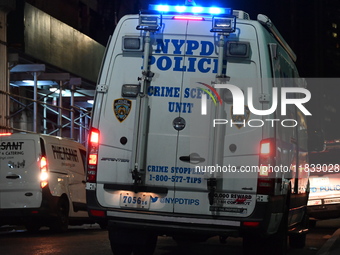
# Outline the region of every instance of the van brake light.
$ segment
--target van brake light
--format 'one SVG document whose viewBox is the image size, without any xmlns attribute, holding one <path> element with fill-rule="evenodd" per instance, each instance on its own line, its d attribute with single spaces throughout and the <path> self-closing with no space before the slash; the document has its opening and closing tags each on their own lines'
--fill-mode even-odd
<svg viewBox="0 0 340 255">
<path fill-rule="evenodd" d="M 261 143 L 261 149 L 260 151 L 261 155 L 268 154 L 270 153 L 270 142 L 264 142 L 266 143 Z"/>
<path fill-rule="evenodd" d="M 88 152 L 87 171 L 87 182 L 94 183 L 96 180 L 97 173 L 98 155 L 99 138 L 100 134 L 99 130 L 92 128 L 90 132 L 89 143 L 88 148 Z"/>
<path fill-rule="evenodd" d="M 276 147 L 276 143 L 274 138 L 270 138 L 268 139 L 264 139 L 260 142 L 259 165 L 257 192 L 259 194 L 273 194 L 275 189 L 275 174 L 272 170 L 275 166 Z"/>
<path fill-rule="evenodd" d="M 178 20 L 188 20 L 199 21 L 203 21 L 204 19 L 203 17 L 191 16 L 174 16 L 173 19 Z"/>
<path fill-rule="evenodd" d="M 0 136 L 8 136 L 12 135 L 12 133 L 0 133 Z"/>
<path fill-rule="evenodd" d="M 90 142 L 94 144 L 97 143 L 98 145 L 99 139 L 99 132 L 94 130 L 92 130 L 90 134 Z"/>
<path fill-rule="evenodd" d="M 48 182 L 48 177 L 47 164 L 47 160 L 45 156 L 42 156 L 40 160 L 40 176 L 41 188 L 43 188 L 47 186 Z"/>
</svg>

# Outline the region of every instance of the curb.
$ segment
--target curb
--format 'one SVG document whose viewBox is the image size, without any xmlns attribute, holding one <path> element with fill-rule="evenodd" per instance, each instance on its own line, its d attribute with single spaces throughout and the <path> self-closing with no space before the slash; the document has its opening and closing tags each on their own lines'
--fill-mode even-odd
<svg viewBox="0 0 340 255">
<path fill-rule="evenodd" d="M 317 255 L 339 255 L 340 253 L 340 228 L 334 232 L 331 238 L 330 237 L 318 252 Z"/>
</svg>

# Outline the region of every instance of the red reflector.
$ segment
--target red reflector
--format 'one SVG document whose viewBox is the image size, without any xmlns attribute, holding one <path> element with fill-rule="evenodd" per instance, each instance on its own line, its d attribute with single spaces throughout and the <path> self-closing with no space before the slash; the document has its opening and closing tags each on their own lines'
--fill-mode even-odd
<svg viewBox="0 0 340 255">
<path fill-rule="evenodd" d="M 173 19 L 178 20 L 192 20 L 199 21 L 203 21 L 204 19 L 203 17 L 189 16 L 174 16 Z"/>
<path fill-rule="evenodd" d="M 90 210 L 90 214 L 93 216 L 100 217 L 105 217 L 105 211 L 95 210 Z"/>
<path fill-rule="evenodd" d="M 32 214 L 38 214 L 38 211 L 31 211 Z"/>
<path fill-rule="evenodd" d="M 243 226 L 248 227 L 258 227 L 260 224 L 260 222 L 243 222 Z"/>
</svg>

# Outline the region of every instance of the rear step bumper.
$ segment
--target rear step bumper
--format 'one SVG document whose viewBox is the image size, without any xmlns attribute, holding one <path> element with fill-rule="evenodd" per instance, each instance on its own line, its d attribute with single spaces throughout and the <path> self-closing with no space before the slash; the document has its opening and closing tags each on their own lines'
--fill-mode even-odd
<svg viewBox="0 0 340 255">
<path fill-rule="evenodd" d="M 112 211 L 108 211 L 107 215 L 109 219 L 108 224 L 108 228 L 126 228 L 146 230 L 156 232 L 160 235 L 165 234 L 169 235 L 181 233 L 185 234 L 189 234 L 220 235 L 225 235 L 238 237 L 240 235 L 241 221 L 220 220 L 204 218 L 195 218 L 149 214 L 143 214 L 120 212 Z"/>
</svg>

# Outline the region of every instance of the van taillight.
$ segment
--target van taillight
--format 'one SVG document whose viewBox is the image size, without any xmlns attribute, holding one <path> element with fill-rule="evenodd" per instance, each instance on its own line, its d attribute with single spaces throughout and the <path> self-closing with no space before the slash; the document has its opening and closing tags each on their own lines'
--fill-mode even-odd
<svg viewBox="0 0 340 255">
<path fill-rule="evenodd" d="M 0 133 L 0 136 L 8 136 L 12 135 L 12 133 Z"/>
<path fill-rule="evenodd" d="M 273 170 L 275 166 L 276 146 L 276 144 L 275 139 L 271 138 L 267 139 L 263 139 L 260 144 L 259 165 L 257 192 L 259 194 L 272 194 L 274 193 L 275 185 L 275 173 Z"/>
<path fill-rule="evenodd" d="M 100 134 L 99 130 L 92 128 L 90 132 L 88 148 L 88 153 L 87 174 L 87 182 L 92 182 L 93 184 L 96 180 L 97 171 L 98 157 L 99 136 Z"/>
<path fill-rule="evenodd" d="M 43 188 L 47 186 L 48 182 L 48 177 L 47 164 L 47 160 L 45 156 L 42 156 L 40 160 L 40 178 L 41 188 Z"/>
</svg>

